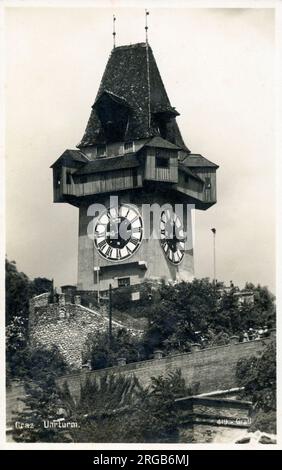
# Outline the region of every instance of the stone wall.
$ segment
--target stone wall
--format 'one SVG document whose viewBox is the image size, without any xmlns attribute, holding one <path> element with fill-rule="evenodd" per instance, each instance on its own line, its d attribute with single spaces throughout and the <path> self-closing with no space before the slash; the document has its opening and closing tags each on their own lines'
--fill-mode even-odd
<svg viewBox="0 0 282 470">
<path fill-rule="evenodd" d="M 224 399 L 225 396 L 236 396 L 236 366 L 239 359 L 254 356 L 260 356 L 271 340 L 271 337 L 266 339 L 228 345 L 200 350 L 195 347 L 191 354 L 182 354 L 161 358 L 161 353 L 157 351 L 153 360 L 123 365 L 125 361 L 119 360 L 119 366 L 95 371 L 88 371 L 84 369 L 75 374 L 71 374 L 57 378 L 57 383 L 61 388 L 66 381 L 71 393 L 75 399 L 79 398 L 81 386 L 88 378 L 98 378 L 108 373 L 130 375 L 135 374 L 142 385 L 149 385 L 151 377 L 165 374 L 180 367 L 187 386 L 193 386 L 199 389 L 193 393 L 202 394 L 209 394 L 210 397 L 191 397 L 194 399 L 181 399 L 186 415 L 190 408 L 193 415 L 193 421 L 182 419 L 180 425 L 180 442 L 234 442 L 237 438 L 241 437 L 242 431 L 248 427 L 246 421 L 249 407 L 243 403 Z M 21 400 L 25 397 L 23 385 L 18 382 L 14 382 L 8 387 L 6 396 L 7 410 L 7 420 L 8 430 L 13 424 L 13 412 L 22 409 L 23 404 Z M 61 329 L 63 324 L 57 320 L 51 322 L 51 336 L 59 340 L 66 331 Z M 40 310 L 39 308 L 37 321 L 39 336 L 33 339 L 38 339 L 42 333 L 46 345 L 47 330 L 45 321 L 40 327 Z M 74 344 L 80 350 L 79 338 L 73 333 L 81 328 L 73 326 L 70 330 L 71 348 Z M 56 325 L 59 330 L 56 334 L 53 329 Z M 239 418 L 240 423 L 233 423 Z M 87 318 L 92 321 L 93 317 Z"/>
<path fill-rule="evenodd" d="M 184 442 L 210 443 L 214 442 L 230 443 L 241 437 L 249 427 L 251 423 L 251 402 L 213 397 L 188 397 L 175 400 L 179 411 L 179 442 Z"/>
<path fill-rule="evenodd" d="M 38 347 L 42 346 L 47 348 L 56 345 L 69 365 L 75 369 L 80 369 L 82 365 L 82 356 L 87 338 L 89 334 L 97 334 L 97 332 L 105 331 L 108 327 L 108 319 L 104 312 L 92 310 L 78 304 L 65 303 L 64 299 L 64 295 L 60 294 L 58 303 L 48 303 L 48 294 L 43 294 L 32 299 L 30 306 L 29 329 L 29 341 L 32 347 Z M 113 328 L 121 328 L 125 326 L 120 323 L 113 320 Z M 140 334 L 141 332 L 137 330 L 126 328 L 133 334 Z"/>
<path fill-rule="evenodd" d="M 177 369 L 181 369 L 183 378 L 185 379 L 186 385 L 192 387 L 199 393 L 208 393 L 217 390 L 228 390 L 238 386 L 236 379 L 236 366 L 239 359 L 254 356 L 258 356 L 262 354 L 265 348 L 270 343 L 270 338 L 264 339 L 203 349 L 194 348 L 192 353 L 176 355 L 113 367 L 101 370 L 89 371 L 83 371 L 77 374 L 73 374 L 67 375 L 58 379 L 58 385 L 61 386 L 66 381 L 73 396 L 79 397 L 81 384 L 85 383 L 87 377 L 99 378 L 104 374 L 111 373 L 118 374 L 135 375 L 143 386 L 148 386 L 150 383 L 150 378 L 154 376 L 165 375 Z"/>
</svg>

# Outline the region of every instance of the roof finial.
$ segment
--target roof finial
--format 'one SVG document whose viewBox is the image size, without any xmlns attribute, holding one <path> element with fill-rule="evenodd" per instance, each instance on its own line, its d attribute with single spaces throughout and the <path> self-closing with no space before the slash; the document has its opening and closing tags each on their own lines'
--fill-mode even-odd
<svg viewBox="0 0 282 470">
<path fill-rule="evenodd" d="M 147 45 L 148 43 L 148 28 L 147 17 L 149 14 L 149 12 L 146 8 L 145 13 L 145 28 L 146 40 Z"/>
<path fill-rule="evenodd" d="M 114 14 L 113 17 L 113 34 L 112 32 L 113 36 L 113 48 L 117 47 L 116 46 L 116 37 L 115 24 L 116 18 Z"/>
</svg>

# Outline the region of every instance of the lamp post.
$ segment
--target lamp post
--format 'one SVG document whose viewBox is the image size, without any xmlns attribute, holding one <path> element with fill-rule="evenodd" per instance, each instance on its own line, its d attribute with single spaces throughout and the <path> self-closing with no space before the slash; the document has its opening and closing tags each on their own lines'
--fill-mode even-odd
<svg viewBox="0 0 282 470">
<path fill-rule="evenodd" d="M 211 230 L 213 234 L 213 275 L 214 285 L 216 282 L 216 228 L 212 228 Z"/>
<path fill-rule="evenodd" d="M 109 288 L 109 340 L 110 346 L 111 348 L 112 340 L 112 286 L 110 283 Z"/>
<path fill-rule="evenodd" d="M 94 283 L 95 281 L 95 273 L 96 273 L 97 291 L 97 300 L 98 308 L 100 305 L 100 271 L 99 260 L 99 256 L 97 253 L 97 266 L 94 265 L 93 267 L 94 275 Z M 94 233 L 93 244 L 93 261 L 95 258 L 95 235 Z"/>
</svg>

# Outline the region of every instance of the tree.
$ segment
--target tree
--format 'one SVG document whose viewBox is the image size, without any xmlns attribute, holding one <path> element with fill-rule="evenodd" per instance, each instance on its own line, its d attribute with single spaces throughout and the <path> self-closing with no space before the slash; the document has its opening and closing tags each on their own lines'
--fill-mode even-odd
<svg viewBox="0 0 282 470">
<path fill-rule="evenodd" d="M 14 317 L 20 317 L 24 320 L 28 320 L 29 304 L 29 300 L 34 296 L 51 290 L 53 282 L 46 278 L 38 277 L 31 281 L 26 274 L 18 271 L 15 261 L 10 261 L 6 258 L 5 262 L 6 280 L 6 324 L 8 325 L 13 321 Z"/>
<path fill-rule="evenodd" d="M 10 261 L 6 258 L 5 262 L 6 276 L 6 347 L 7 375 L 8 383 L 11 378 L 16 377 L 18 373 L 23 367 L 23 361 L 26 355 L 28 325 L 29 309 L 29 300 L 34 296 L 50 290 L 53 282 L 45 278 L 36 278 L 32 281 L 23 273 L 18 271 L 15 261 Z"/>
<path fill-rule="evenodd" d="M 189 351 L 191 343 L 200 343 L 202 346 L 228 344 L 230 336 L 235 334 L 242 338 L 244 331 L 251 327 L 255 329 L 265 325 L 269 327 L 273 326 L 275 322 L 275 310 L 274 297 L 266 287 L 254 286 L 247 283 L 247 289 L 254 292 L 254 304 L 240 304 L 236 295 L 239 289 L 233 286 L 228 290 L 220 283 L 215 284 L 206 279 L 194 279 L 191 283 L 183 282 L 173 285 L 161 285 L 158 291 L 158 302 L 153 303 L 150 312 L 149 325 L 145 333 L 144 345 L 148 358 L 155 348 L 160 348 L 169 353 Z"/>
<path fill-rule="evenodd" d="M 132 442 L 156 442 L 161 443 L 178 442 L 178 437 L 179 413 L 175 403 L 175 399 L 187 395 L 191 394 L 191 390 L 186 387 L 180 370 L 175 370 L 166 376 L 152 377 L 150 386 L 143 391 L 143 395 L 139 398 L 138 411 L 131 417 L 131 434 L 136 439 Z"/>
<path fill-rule="evenodd" d="M 11 261 L 5 260 L 6 278 L 6 324 L 10 324 L 13 320 L 15 316 L 20 317 L 24 320 L 28 319 L 29 299 L 29 294 L 30 282 L 27 276 L 23 273 L 18 271 L 16 265 L 15 261 Z"/>
<path fill-rule="evenodd" d="M 195 279 L 190 283 L 182 282 L 175 285 L 162 285 L 159 290 L 160 299 L 158 303 L 153 306 L 148 330 L 145 335 L 148 351 L 152 352 L 156 348 L 162 348 L 168 352 L 175 350 L 189 351 L 191 343 L 199 342 L 199 332 L 202 335 L 207 334 L 209 325 L 214 323 L 214 319 L 218 308 L 218 302 L 219 294 L 215 289 L 213 284 L 206 279 L 199 280 Z"/>
<path fill-rule="evenodd" d="M 38 278 L 34 278 L 31 282 L 30 289 L 30 297 L 36 296 L 41 294 L 44 293 L 51 292 L 53 288 L 53 281 L 48 279 L 49 278 L 41 277 L 36 277 Z"/>
<path fill-rule="evenodd" d="M 23 428 L 15 428 L 13 431 L 13 438 L 18 442 L 65 442 L 70 440 L 65 433 L 60 433 L 59 429 L 46 427 L 46 423 L 51 422 L 62 417 L 62 412 L 61 412 L 64 395 L 56 385 L 56 377 L 67 372 L 67 366 L 58 349 L 54 347 L 49 350 L 41 349 L 32 350 L 27 348 L 24 351 L 24 357 L 22 357 L 22 368 L 18 374 L 23 379 L 27 398 L 23 399 L 24 405 L 23 411 L 17 414 L 15 421 L 25 424 Z"/>
<path fill-rule="evenodd" d="M 74 402 L 66 386 L 64 405 L 68 421 L 78 421 L 78 427 L 69 431 L 72 442 L 178 442 L 178 431 L 179 415 L 175 402 L 175 398 L 190 394 L 191 390 L 187 389 L 179 369 L 165 376 L 153 377 L 149 386 L 145 388 L 141 387 L 135 376 L 112 375 L 105 374 L 99 378 L 89 379 L 82 385 L 79 401 Z"/>
<path fill-rule="evenodd" d="M 66 420 L 78 423 L 78 427 L 69 431 L 72 442 L 126 442 L 130 440 L 131 431 L 130 412 L 138 402 L 138 398 L 141 388 L 138 381 L 134 376 L 128 377 L 121 375 L 116 375 L 106 374 L 99 378 L 88 378 L 81 388 L 80 398 L 76 403 L 72 398 L 66 385 L 63 405 L 66 412 Z"/>
<path fill-rule="evenodd" d="M 261 357 L 254 357 L 239 360 L 236 372 L 239 386 L 244 387 L 244 391 L 242 396 L 252 401 L 253 405 L 254 405 L 255 417 L 252 429 L 259 429 L 260 431 L 275 432 L 276 426 L 276 351 L 274 342 L 271 342 Z"/>
<path fill-rule="evenodd" d="M 255 328 L 265 326 L 269 328 L 273 327 L 275 324 L 276 311 L 275 306 L 275 296 L 269 291 L 267 287 L 262 287 L 259 285 L 255 286 L 249 283 L 246 283 L 245 289 L 253 293 L 254 297 L 254 301 L 253 305 L 245 304 L 241 307 L 241 312 L 242 328 L 246 330 L 250 328 Z"/>
<path fill-rule="evenodd" d="M 108 332 L 100 332 L 89 337 L 88 342 L 88 350 L 84 358 L 85 360 L 90 359 L 92 369 L 99 369 L 112 366 L 117 365 L 117 359 L 120 357 L 125 357 L 129 363 L 144 359 L 145 355 L 142 341 L 123 328 L 120 328 L 113 331 L 111 340 L 110 341 Z"/>
</svg>

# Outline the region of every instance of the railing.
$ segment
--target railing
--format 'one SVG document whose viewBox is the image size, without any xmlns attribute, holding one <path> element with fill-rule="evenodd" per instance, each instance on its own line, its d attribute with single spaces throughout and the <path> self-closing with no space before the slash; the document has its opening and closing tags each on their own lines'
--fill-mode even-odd
<svg viewBox="0 0 282 470">
<path fill-rule="evenodd" d="M 171 177 L 170 170 L 169 168 L 156 168 L 156 179 L 164 181 L 170 181 Z"/>
</svg>

